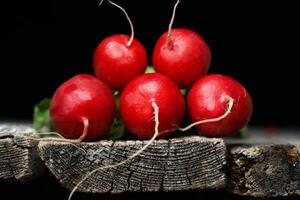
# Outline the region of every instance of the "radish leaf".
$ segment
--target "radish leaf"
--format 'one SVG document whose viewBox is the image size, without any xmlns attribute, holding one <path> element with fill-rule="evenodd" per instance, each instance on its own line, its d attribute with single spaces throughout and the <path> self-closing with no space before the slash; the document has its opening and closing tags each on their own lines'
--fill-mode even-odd
<svg viewBox="0 0 300 200">
<path fill-rule="evenodd" d="M 120 138 L 124 136 L 124 126 L 122 120 L 117 116 L 114 121 L 113 125 L 110 130 L 108 134 L 107 139 L 111 140 L 115 140 Z"/>
<path fill-rule="evenodd" d="M 50 98 L 46 98 L 42 100 L 34 106 L 33 120 L 34 128 L 35 128 L 37 132 L 52 131 L 53 129 L 50 118 L 49 109 L 51 101 L 51 99 Z"/>
<path fill-rule="evenodd" d="M 155 70 L 153 66 L 147 66 L 145 73 L 147 74 L 148 73 L 155 73 Z"/>
<path fill-rule="evenodd" d="M 246 125 L 245 127 L 244 127 L 241 129 L 235 134 L 230 137 L 244 139 L 249 137 L 250 135 L 249 136 L 249 131 L 248 130 Z"/>
</svg>

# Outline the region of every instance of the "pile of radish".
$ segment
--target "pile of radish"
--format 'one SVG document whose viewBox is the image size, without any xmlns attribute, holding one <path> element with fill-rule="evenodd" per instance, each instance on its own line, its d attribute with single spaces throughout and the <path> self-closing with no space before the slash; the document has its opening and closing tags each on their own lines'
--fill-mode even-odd
<svg viewBox="0 0 300 200">
<path fill-rule="evenodd" d="M 113 92 L 118 90 L 121 94 L 118 112 L 126 128 L 133 134 L 142 139 L 149 139 L 153 137 L 155 124 L 152 103 L 156 104 L 159 109 L 158 120 L 160 124 L 158 138 L 165 138 L 175 131 L 185 131 L 195 126 L 200 134 L 211 137 L 220 137 L 234 134 L 247 125 L 252 113 L 252 101 L 250 95 L 242 85 L 230 77 L 223 75 L 206 75 L 210 66 L 212 56 L 209 47 L 203 38 L 197 33 L 188 29 L 171 29 L 179 1 L 176 2 L 168 31 L 158 39 L 153 52 L 152 61 L 155 73 L 145 74 L 148 60 L 146 51 L 141 42 L 134 38 L 134 30 L 130 18 L 122 7 L 108 0 L 108 2 L 122 10 L 130 23 L 131 31 L 131 36 L 120 34 L 110 36 L 101 41 L 95 50 L 93 61 L 93 65 L 96 76 L 88 75 L 78 75 L 65 82 L 58 88 L 53 97 L 50 109 L 50 116 L 55 129 L 66 138 L 90 141 L 98 140 L 105 137 L 113 123 L 116 112 L 116 102 L 113 96 Z M 192 124 L 185 128 L 179 128 L 187 111 Z M 188 90 L 186 109 L 185 98 L 179 89 L 184 89 Z M 229 103 L 233 104 L 229 110 Z M 222 117 L 223 113 L 227 115 Z"/>
<path fill-rule="evenodd" d="M 115 115 L 118 115 L 129 132 L 142 139 L 151 139 L 148 145 L 155 139 L 170 137 L 172 133 L 190 130 L 194 126 L 199 134 L 210 137 L 219 137 L 233 135 L 249 123 L 252 112 L 252 100 L 246 89 L 234 79 L 224 75 L 216 74 L 207 75 L 211 63 L 212 57 L 209 47 L 203 38 L 197 33 L 188 29 L 173 29 L 172 26 L 179 1 L 175 4 L 168 31 L 159 38 L 153 51 L 152 62 L 155 72 L 151 73 L 145 73 L 148 61 L 146 51 L 141 42 L 134 38 L 134 32 L 132 24 L 125 10 L 118 5 L 108 0 L 109 3 L 121 9 L 125 14 L 130 24 L 131 30 L 131 36 L 122 34 L 110 36 L 101 41 L 94 51 L 93 65 L 96 76 L 80 74 L 62 84 L 54 94 L 50 108 L 50 117 L 55 128 L 63 137 L 79 141 L 93 141 L 103 139 L 113 124 Z M 116 90 L 120 94 L 118 106 L 113 94 Z M 189 125 L 182 129 L 182 121 L 189 121 Z M 187 97 L 182 94 L 180 89 L 186 89 Z"/>
</svg>

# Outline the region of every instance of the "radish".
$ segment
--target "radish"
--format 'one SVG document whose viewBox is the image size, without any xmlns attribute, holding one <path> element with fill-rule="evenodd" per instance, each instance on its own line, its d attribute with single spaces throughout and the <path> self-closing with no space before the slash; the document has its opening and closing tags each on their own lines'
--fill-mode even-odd
<svg viewBox="0 0 300 200">
<path fill-rule="evenodd" d="M 138 136 L 147 139 L 151 138 L 142 148 L 124 160 L 110 165 L 101 166 L 93 170 L 87 174 L 75 185 L 70 194 L 68 200 L 71 200 L 74 193 L 80 185 L 95 173 L 99 171 L 118 167 L 132 160 L 139 155 L 152 144 L 155 139 L 159 137 L 164 137 L 176 130 L 184 132 L 195 126 L 203 131 L 209 130 L 211 132 L 205 132 L 209 136 L 221 136 L 230 134 L 236 132 L 248 122 L 252 113 L 252 100 L 245 88 L 234 80 L 226 76 L 220 75 L 210 75 L 202 78 L 195 84 L 188 95 L 188 103 L 190 114 L 195 122 L 184 128 L 180 128 L 179 125 L 184 115 L 185 109 L 184 99 L 179 89 L 173 81 L 162 74 L 156 73 L 145 74 L 131 81 L 122 92 L 120 102 L 121 115 L 126 127 L 132 132 Z M 210 129 L 201 129 L 207 125 Z"/>
<path fill-rule="evenodd" d="M 185 107 L 184 98 L 176 84 L 172 80 L 165 76 L 157 73 L 151 73 L 142 75 L 131 81 L 122 92 L 120 102 L 121 116 L 128 128 L 137 135 L 143 138 L 151 138 L 144 146 L 126 159 L 115 164 L 107 165 L 96 168 L 85 175 L 73 188 L 69 195 L 68 200 L 71 200 L 73 195 L 81 184 L 94 174 L 99 171 L 118 167 L 130 161 L 139 155 L 152 144 L 157 137 L 163 137 L 169 134 L 173 131 L 176 130 L 183 118 L 185 111 Z"/>
<path fill-rule="evenodd" d="M 185 132 L 195 126 L 198 128 L 211 126 L 215 128 L 217 135 L 212 132 L 205 132 L 210 136 L 219 136 L 237 131 L 249 121 L 252 111 L 252 102 L 248 93 L 239 83 L 228 77 L 219 75 L 211 75 L 206 77 L 223 77 L 224 81 L 218 84 L 217 79 L 205 88 L 201 90 L 197 89 L 198 83 L 207 78 L 205 77 L 197 82 L 188 95 L 189 109 L 194 123 L 184 128 L 178 127 L 184 118 L 185 110 L 185 106 L 184 97 L 176 83 L 181 87 L 190 87 L 201 77 L 207 73 L 211 60 L 211 53 L 209 48 L 201 36 L 191 30 L 185 29 L 172 29 L 173 21 L 175 17 L 175 11 L 179 1 L 174 5 L 173 15 L 169 27 L 168 33 L 166 33 L 160 38 L 155 46 L 153 57 L 153 62 L 155 69 L 162 73 L 151 73 L 129 78 L 125 81 L 112 79 L 121 79 L 121 76 L 116 75 L 119 71 L 113 69 L 113 65 L 118 65 L 118 62 L 123 63 L 123 57 L 116 56 L 110 60 L 110 55 L 105 55 L 106 51 L 106 46 L 109 46 L 108 54 L 114 55 L 124 51 L 116 49 L 114 45 L 104 45 L 103 50 L 100 49 L 101 43 L 97 48 L 94 59 L 94 63 L 97 55 L 102 55 L 102 51 L 105 51 L 100 59 L 96 61 L 100 63 L 107 59 L 112 68 L 107 69 L 108 75 L 102 74 L 104 78 L 100 78 L 102 71 L 97 72 L 99 67 L 95 67 L 97 75 L 101 80 L 111 76 L 112 84 L 105 80 L 112 89 L 123 89 L 120 100 L 120 115 L 126 127 L 132 133 L 141 138 L 150 139 L 142 148 L 125 159 L 114 164 L 97 167 L 85 175 L 75 186 L 72 190 L 68 199 L 71 200 L 74 193 L 80 185 L 95 173 L 99 171 L 118 167 L 130 161 L 139 155 L 152 144 L 155 139 L 165 137 L 177 130 Z M 132 31 L 132 35 L 127 44 L 125 44 L 123 49 L 128 48 L 133 40 L 133 28 L 128 16 L 124 10 L 121 8 L 126 15 L 131 25 Z M 118 83 L 122 81 L 122 84 L 113 84 Z M 124 38 L 123 43 L 127 42 Z M 110 44 L 110 40 L 106 43 Z M 214 129 L 207 129 L 211 131 Z"/>
<path fill-rule="evenodd" d="M 159 39 L 156 43 L 153 52 L 152 63 L 156 71 L 165 75 L 172 79 L 177 83 L 179 87 L 184 88 L 188 88 L 192 86 L 195 81 L 206 74 L 208 70 L 211 63 L 211 52 L 208 46 L 203 38 L 197 33 L 188 29 L 172 29 L 172 25 L 175 17 L 175 11 L 179 2 L 178 0 L 174 7 L 172 16 L 168 32 L 164 33 Z"/>
<path fill-rule="evenodd" d="M 167 77 L 158 73 L 151 73 L 142 75 L 131 81 L 124 89 L 121 95 L 120 102 L 120 114 L 125 126 L 134 134 L 140 138 L 149 139 L 153 137 L 155 124 L 153 113 L 153 108 L 152 103 L 155 102 L 160 110 L 158 118 L 159 118 L 159 138 L 165 137 L 170 134 L 171 130 L 179 126 L 185 114 L 185 104 L 184 97 L 175 83 Z"/>
<path fill-rule="evenodd" d="M 252 114 L 253 106 L 251 97 L 245 88 L 239 83 L 233 79 L 224 75 L 215 74 L 211 75 L 207 75 L 196 82 L 188 94 L 188 110 L 192 121 L 196 122 L 196 123 L 191 126 L 197 125 L 198 131 L 209 137 L 216 137 L 227 136 L 235 133 L 245 126 L 249 121 Z M 202 121 L 201 125 L 197 123 L 198 121 Z"/>
<path fill-rule="evenodd" d="M 108 0 L 111 4 L 117 7 L 122 10 L 125 14 L 130 24 L 131 30 L 131 36 L 120 34 L 113 35 L 106 38 L 98 45 L 94 53 L 93 62 L 93 66 L 96 74 L 98 78 L 108 85 L 111 89 L 116 90 L 122 90 L 126 86 L 129 81 L 133 79 L 139 75 L 144 73 L 147 65 L 147 54 L 145 49 L 141 43 L 136 39 L 134 39 L 134 31 L 132 23 L 129 17 L 124 9 L 118 5 Z"/>
<path fill-rule="evenodd" d="M 107 133 L 113 122 L 115 114 L 116 106 L 112 91 L 102 81 L 91 75 L 81 74 L 73 77 L 62 84 L 56 91 L 52 99 L 50 107 L 50 116 L 55 129 L 64 137 L 70 139 L 78 139 L 79 142 L 83 140 L 90 141 L 94 141 L 102 137 Z"/>
</svg>

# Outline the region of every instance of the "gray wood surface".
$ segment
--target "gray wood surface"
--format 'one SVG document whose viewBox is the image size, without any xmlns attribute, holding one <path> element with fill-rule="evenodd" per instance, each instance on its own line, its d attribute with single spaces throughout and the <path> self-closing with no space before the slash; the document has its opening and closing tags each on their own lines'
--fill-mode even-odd
<svg viewBox="0 0 300 200">
<path fill-rule="evenodd" d="M 43 169 L 42 163 L 37 153 L 37 141 L 33 139 L 32 134 L 35 130 L 28 124 L 24 124 L 6 123 L 0 125 L 0 180 L 15 180 L 22 181 L 29 180 L 34 178 L 38 175 L 42 173 Z"/>
<path fill-rule="evenodd" d="M 119 167 L 98 172 L 82 184 L 79 190 L 83 192 L 102 193 L 108 192 L 115 193 L 137 191 L 176 191 L 194 189 L 212 189 L 224 187 L 225 183 L 225 174 L 223 170 L 225 163 L 225 155 L 226 151 L 224 143 L 221 139 L 210 139 L 197 136 L 185 137 L 167 140 L 157 140 L 139 156 L 133 161 Z M 60 182 L 66 188 L 71 189 L 89 172 L 98 167 L 108 165 L 119 162 L 127 158 L 147 143 L 147 141 L 102 141 L 94 143 L 81 143 L 78 147 L 82 148 L 81 150 L 70 143 L 58 142 L 41 141 L 38 146 L 40 155 L 45 164 L 52 173 Z"/>
<path fill-rule="evenodd" d="M 225 138 L 225 142 L 229 153 L 227 159 L 229 164 L 228 167 L 228 191 L 241 195 L 260 197 L 274 197 L 283 196 L 300 195 L 300 132 L 298 128 L 274 130 L 270 132 L 261 128 L 259 129 L 251 129 L 249 137 L 245 139 Z"/>
<path fill-rule="evenodd" d="M 277 132 L 268 133 L 263 129 L 249 129 L 250 135 L 247 139 L 230 138 L 218 139 L 207 138 L 198 136 L 190 136 L 165 140 L 157 140 L 137 158 L 126 164 L 115 168 L 97 172 L 83 183 L 78 190 L 83 192 L 100 193 L 110 192 L 114 193 L 142 191 L 175 191 L 195 189 L 217 189 L 222 188 L 233 193 L 246 196 L 265 197 L 300 196 L 300 131 L 296 129 L 281 129 Z M 127 158 L 143 146 L 148 141 L 109 141 L 103 140 L 98 142 L 75 144 L 57 139 L 44 141 L 36 136 L 30 124 L 16 123 L 7 123 L 0 125 L 0 181 L 5 180 L 25 181 L 33 179 L 44 172 L 46 167 L 62 185 L 70 190 L 89 172 L 98 167 L 117 163 Z"/>
</svg>

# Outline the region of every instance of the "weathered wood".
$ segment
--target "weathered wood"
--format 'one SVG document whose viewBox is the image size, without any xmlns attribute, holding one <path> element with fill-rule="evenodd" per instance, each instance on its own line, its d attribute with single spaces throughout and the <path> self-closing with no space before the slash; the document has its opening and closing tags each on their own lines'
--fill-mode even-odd
<svg viewBox="0 0 300 200">
<path fill-rule="evenodd" d="M 43 166 L 39 157 L 37 153 L 37 141 L 33 139 L 32 134 L 34 130 L 31 126 L 27 124 L 22 124 L 6 123 L 0 125 L 0 180 L 14 180 L 23 181 L 35 178 L 38 175 L 42 172 Z"/>
<path fill-rule="evenodd" d="M 241 195 L 260 197 L 271 197 L 297 195 L 300 195 L 300 136 L 296 134 L 287 131 L 283 131 L 278 135 L 269 136 L 268 135 L 260 131 L 251 135 L 251 138 L 244 140 L 236 140 L 232 139 L 226 140 L 226 142 L 229 154 L 228 167 L 228 177 L 229 179 L 228 190 L 234 193 Z"/>
<path fill-rule="evenodd" d="M 113 169 L 98 172 L 81 185 L 78 191 L 96 193 L 104 193 L 109 192 L 114 193 L 144 191 L 177 191 L 195 189 L 214 189 L 226 187 L 227 191 L 242 195 L 260 197 L 269 197 L 295 195 L 300 196 L 300 134 L 295 134 L 295 131 L 280 130 L 279 134 L 267 134 L 261 129 L 251 130 L 250 131 L 250 138 L 244 139 L 224 138 L 226 139 L 212 139 L 195 136 L 176 138 L 168 140 L 157 140 L 139 156 L 131 162 Z M 55 141 L 40 141 L 32 135 L 34 131 L 31 125 L 21 125 L 24 123 L 7 123 L 0 126 L 0 180 L 9 180 L 26 181 L 34 178 L 42 173 L 45 165 L 60 183 L 68 189 L 72 189 L 81 178 L 95 168 L 119 162 L 127 158 L 143 146 L 148 141 L 103 141 L 92 143 L 71 144 L 67 142 Z"/>
<path fill-rule="evenodd" d="M 78 191 L 84 192 L 101 193 L 111 192 L 112 193 L 117 193 L 135 191 L 178 191 L 182 190 L 220 188 L 225 186 L 225 173 L 223 169 L 225 165 L 225 156 L 226 150 L 222 139 L 211 139 L 195 136 L 166 140 L 157 140 L 139 156 L 133 161 L 119 167 L 98 172 L 88 179 L 80 186 Z M 78 144 L 79 148 L 66 142 L 57 142 L 41 141 L 38 146 L 39 154 L 47 167 L 63 186 L 71 190 L 87 173 L 98 167 L 117 163 L 127 158 L 147 143 L 147 141 L 102 141 L 94 143 L 84 143 Z"/>
</svg>

